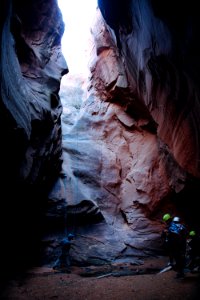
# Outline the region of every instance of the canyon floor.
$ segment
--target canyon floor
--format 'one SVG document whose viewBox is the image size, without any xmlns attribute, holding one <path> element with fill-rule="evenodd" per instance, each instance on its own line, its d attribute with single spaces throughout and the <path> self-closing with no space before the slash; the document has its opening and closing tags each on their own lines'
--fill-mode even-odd
<svg viewBox="0 0 200 300">
<path fill-rule="evenodd" d="M 145 260 L 142 265 L 135 265 L 123 263 L 111 266 L 89 267 L 78 267 L 72 266 L 71 273 L 66 273 L 54 270 L 48 267 L 41 267 L 33 268 L 22 275 L 18 275 L 11 279 L 9 281 L 0 295 L 0 300 L 48 300 L 52 299 L 67 300 L 129 300 L 158 300 L 162 299 L 169 300 L 200 300 L 200 273 L 186 271 L 184 279 L 177 279 L 175 271 L 171 269 L 165 272 L 161 272 L 167 265 L 167 257 L 158 257 Z"/>
</svg>

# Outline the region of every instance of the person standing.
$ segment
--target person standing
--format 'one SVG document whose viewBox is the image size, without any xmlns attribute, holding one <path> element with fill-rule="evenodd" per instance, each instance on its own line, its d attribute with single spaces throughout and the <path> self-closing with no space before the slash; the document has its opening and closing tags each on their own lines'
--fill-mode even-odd
<svg viewBox="0 0 200 300">
<path fill-rule="evenodd" d="M 189 238 L 190 238 L 188 242 L 189 250 L 188 252 L 189 256 L 189 262 L 187 266 L 191 271 L 191 273 L 194 269 L 198 268 L 198 271 L 200 271 L 200 237 L 196 232 L 195 230 L 191 230 L 189 233 Z"/>
<path fill-rule="evenodd" d="M 180 218 L 176 216 L 176 218 L 175 216 L 170 224 L 169 223 L 168 231 L 167 236 L 168 234 L 168 240 L 170 251 L 171 257 L 175 262 L 174 270 L 178 271 L 177 272 L 177 278 L 183 278 L 184 276 L 184 271 L 186 254 L 187 236 L 187 229 L 185 225 L 181 222 Z"/>
<path fill-rule="evenodd" d="M 69 273 L 71 272 L 70 268 L 71 266 L 71 262 L 70 251 L 72 243 L 72 241 L 74 238 L 75 237 L 74 234 L 70 233 L 69 232 L 68 236 L 62 239 L 60 244 L 61 248 L 61 254 L 57 261 L 56 262 L 53 268 L 53 269 L 63 271 Z"/>
<path fill-rule="evenodd" d="M 171 221 L 172 223 L 172 218 L 170 214 L 168 213 L 167 213 L 163 215 L 163 218 L 162 218 L 165 224 L 165 228 L 162 232 L 161 237 L 163 240 L 163 247 L 167 254 L 169 258 L 168 266 L 173 266 L 174 261 L 173 256 L 172 249 L 170 245 L 169 234 L 169 228 Z"/>
</svg>

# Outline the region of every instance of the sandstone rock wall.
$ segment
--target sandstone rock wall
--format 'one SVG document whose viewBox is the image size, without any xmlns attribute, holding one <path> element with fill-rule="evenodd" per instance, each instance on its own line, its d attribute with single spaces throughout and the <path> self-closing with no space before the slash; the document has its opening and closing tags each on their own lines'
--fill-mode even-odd
<svg viewBox="0 0 200 300">
<path fill-rule="evenodd" d="M 59 254 L 59 240 L 69 229 L 76 232 L 76 240 L 73 255 L 74 262 L 82 264 L 99 264 L 107 262 L 126 260 L 137 263 L 139 258 L 159 252 L 160 246 L 161 216 L 168 209 L 173 212 L 177 211 L 193 226 L 199 225 L 198 216 L 199 181 L 199 56 L 200 44 L 198 38 L 199 20 L 195 1 L 191 1 L 190 8 L 181 2 L 182 9 L 171 1 L 143 0 L 118 1 L 114 0 L 99 0 L 96 22 L 92 29 L 94 43 L 90 64 L 91 77 L 89 79 L 87 98 L 80 106 L 78 101 L 71 111 L 64 105 L 61 129 L 61 119 L 62 107 L 59 96 L 60 81 L 62 76 L 68 72 L 66 63 L 61 53 L 60 42 L 64 27 L 61 15 L 55 0 L 43 1 L 2 0 L 1 4 L 0 19 L 1 48 L 0 53 L 1 86 L 0 103 L 0 123 L 1 143 L 0 152 L 1 174 L 1 257 L 5 258 L 2 268 L 23 267 L 39 247 L 40 234 L 45 232 L 46 261 L 52 262 Z M 75 82 L 74 93 L 80 97 L 85 95 L 85 82 L 81 87 Z M 62 174 L 60 173 L 63 158 Z"/>
<path fill-rule="evenodd" d="M 23 262 L 31 258 L 42 229 L 42 217 L 49 188 L 61 170 L 62 156 L 61 131 L 61 123 L 60 119 L 62 108 L 58 94 L 62 75 L 67 72 L 67 66 L 61 52 L 60 43 L 64 28 L 61 14 L 55 1 L 25 1 L 15 0 L 1 2 L 1 24 L 0 73 L 1 90 L 0 99 L 0 125 L 1 145 L 0 154 L 1 176 L 1 235 L 2 239 L 1 244 L 2 257 L 5 257 L 5 263 L 7 270 L 11 267 L 17 265 L 22 266 Z M 13 245 L 17 246 L 13 251 Z"/>
<path fill-rule="evenodd" d="M 144 18 L 143 23 L 128 34 L 121 27 L 122 33 L 117 36 L 116 27 L 111 22 L 112 28 L 105 23 L 99 10 L 97 11 L 96 20 L 92 27 L 92 32 L 94 44 L 90 62 L 91 75 L 89 79 L 87 100 L 83 102 L 79 113 L 74 121 L 74 114 L 65 115 L 67 100 L 64 98 L 63 123 L 63 171 L 66 176 L 63 180 L 66 194 L 61 196 L 66 199 L 67 210 L 66 227 L 70 230 L 75 231 L 77 237 L 73 259 L 80 263 L 98 263 L 123 260 L 129 260 L 136 263 L 139 258 L 159 252 L 161 244 L 162 214 L 168 209 L 174 213 L 177 209 L 176 198 L 184 192 L 192 177 L 189 173 L 191 168 L 182 166 L 174 153 L 172 137 L 177 134 L 176 140 L 180 142 L 181 151 L 186 151 L 182 144 L 181 136 L 188 141 L 187 134 L 179 136 L 179 132 L 172 124 L 173 114 L 170 110 L 170 99 L 168 104 L 165 88 L 161 91 L 163 95 L 159 98 L 154 98 L 155 86 L 159 89 L 159 83 L 155 80 L 148 65 L 153 51 L 150 36 L 156 32 L 158 41 L 161 43 L 160 50 L 164 54 L 171 49 L 171 35 L 165 26 L 155 18 L 146 1 L 141 1 L 138 10 L 134 10 L 133 21 L 139 16 Z M 170 143 L 166 140 L 160 127 L 161 122 L 165 122 L 165 127 Z M 156 115 L 153 108 L 155 100 L 160 102 L 155 105 L 162 108 Z M 160 30 L 169 45 L 164 48 Z M 54 194 L 54 201 L 59 203 L 59 197 Z M 166 72 L 165 68 L 160 66 L 159 70 Z M 155 64 L 152 72 L 157 72 Z M 199 174 L 196 168 L 193 175 Z M 168 81 L 169 89 L 173 88 Z M 176 118 L 180 118 L 178 110 Z M 169 111 L 164 105 L 169 105 Z M 153 21 L 158 25 L 152 25 Z"/>
<path fill-rule="evenodd" d="M 154 120 L 158 125 L 157 131 L 159 136 L 169 147 L 179 165 L 193 175 L 199 178 L 199 123 L 198 119 L 199 111 L 199 79 L 197 75 L 199 71 L 199 58 L 196 54 L 199 50 L 199 42 L 196 38 L 196 33 L 199 26 L 199 20 L 195 1 L 192 1 L 189 7 L 181 4 L 182 9 L 180 10 L 179 2 L 164 1 L 162 5 L 157 1 L 153 0 L 133 1 L 127 1 L 125 7 L 123 1 L 117 1 L 116 4 L 103 0 L 98 2 L 105 19 L 114 31 L 124 59 L 131 78 L 131 84 L 138 101 L 144 103 Z M 124 21 L 127 14 L 126 22 Z M 113 6 L 117 8 L 112 9 Z"/>
</svg>

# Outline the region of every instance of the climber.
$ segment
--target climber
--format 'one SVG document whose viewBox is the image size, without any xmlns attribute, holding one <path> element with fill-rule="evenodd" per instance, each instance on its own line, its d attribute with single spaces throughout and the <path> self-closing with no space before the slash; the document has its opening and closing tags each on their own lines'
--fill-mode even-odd
<svg viewBox="0 0 200 300">
<path fill-rule="evenodd" d="M 168 254 L 169 260 L 168 266 L 173 266 L 173 254 L 171 253 L 171 249 L 169 239 L 168 237 L 169 231 L 168 231 L 170 223 L 172 222 L 172 218 L 170 214 L 168 213 L 167 213 L 163 215 L 163 218 L 162 218 L 165 223 L 166 227 L 165 228 L 162 232 L 161 237 L 163 240 L 163 247 L 166 252 L 167 256 Z"/>
<path fill-rule="evenodd" d="M 196 233 L 197 232 L 193 230 L 189 232 L 189 239 L 188 244 L 189 248 L 188 252 L 189 262 L 187 266 L 189 270 L 190 269 L 192 271 L 197 268 L 198 268 L 198 271 L 200 271 L 200 236 Z"/>
<path fill-rule="evenodd" d="M 178 271 L 177 272 L 177 278 L 183 278 L 184 276 L 184 271 L 186 252 L 187 231 L 187 230 L 186 226 L 181 222 L 179 217 L 174 217 L 172 221 L 169 225 L 167 234 L 169 251 L 170 253 L 170 259 L 175 262 L 175 266 L 173 266 L 174 270 Z"/>
<path fill-rule="evenodd" d="M 54 266 L 53 269 L 58 270 L 69 273 L 71 272 L 70 268 L 71 264 L 70 250 L 72 245 L 72 241 L 74 238 L 75 237 L 74 234 L 70 233 L 69 233 L 67 237 L 63 238 L 60 243 L 61 249 L 61 254 L 57 261 L 56 261 Z"/>
</svg>

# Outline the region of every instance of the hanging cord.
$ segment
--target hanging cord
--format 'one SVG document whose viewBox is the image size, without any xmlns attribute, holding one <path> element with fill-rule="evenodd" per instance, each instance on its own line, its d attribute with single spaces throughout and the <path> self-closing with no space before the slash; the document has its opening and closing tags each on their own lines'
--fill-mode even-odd
<svg viewBox="0 0 200 300">
<path fill-rule="evenodd" d="M 68 219 L 67 204 L 67 200 L 66 200 L 66 204 L 64 214 L 64 235 L 66 236 L 70 233 L 74 234 L 75 235 L 76 224 L 77 224 L 76 220 L 77 216 L 76 216 L 79 209 L 79 207 L 74 207 L 72 212 L 70 213 L 71 217 L 71 222 L 70 231 L 69 228 Z M 66 178 L 64 181 L 64 186 L 66 192 Z M 65 196 L 65 200 L 66 198 L 67 199 L 66 195 Z"/>
<path fill-rule="evenodd" d="M 65 237 L 68 233 L 67 230 L 68 232 L 67 227 L 67 202 L 66 197 L 67 199 L 66 194 L 66 184 L 67 186 L 66 180 L 66 176 L 63 180 L 64 187 L 65 193 L 65 198 L 66 204 L 64 208 L 64 233 Z"/>
</svg>

